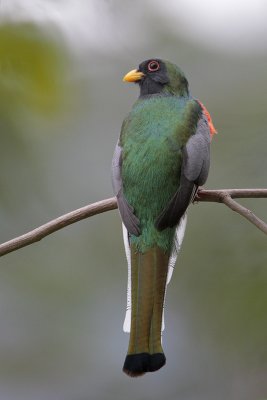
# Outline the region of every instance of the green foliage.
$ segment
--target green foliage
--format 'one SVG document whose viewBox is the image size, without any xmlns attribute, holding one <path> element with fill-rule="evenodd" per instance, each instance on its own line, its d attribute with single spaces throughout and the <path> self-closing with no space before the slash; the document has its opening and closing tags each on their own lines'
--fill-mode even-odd
<svg viewBox="0 0 267 400">
<path fill-rule="evenodd" d="M 38 193 L 42 191 L 43 185 L 39 185 L 40 181 L 35 175 L 39 167 L 38 157 L 33 149 L 32 133 L 35 137 L 37 132 L 43 136 L 50 131 L 51 117 L 62 115 L 65 108 L 68 95 L 67 74 L 69 70 L 69 60 L 64 43 L 55 33 L 52 29 L 43 28 L 33 23 L 15 23 L 7 22 L 0 24 L 0 126 L 1 142 L 0 155 L 1 163 L 0 178 L 1 204 L 5 204 L 9 208 L 16 205 L 22 201 L 28 202 L 21 192 L 19 198 L 11 194 L 22 181 L 26 189 L 28 183 L 29 187 L 35 186 Z M 38 129 L 33 129 L 35 124 Z"/>
</svg>

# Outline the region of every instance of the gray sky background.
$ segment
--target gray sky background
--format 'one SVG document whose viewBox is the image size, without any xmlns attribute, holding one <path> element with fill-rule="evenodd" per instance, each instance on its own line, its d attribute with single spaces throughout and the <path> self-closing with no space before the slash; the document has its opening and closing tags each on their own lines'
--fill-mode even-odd
<svg viewBox="0 0 267 400">
<path fill-rule="evenodd" d="M 245 1 L 239 0 L 219 0 L 215 1 L 207 0 L 198 1 L 194 0 L 172 0 L 158 1 L 152 0 L 134 1 L 131 5 L 127 4 L 127 11 L 124 15 L 125 3 L 114 0 L 101 1 L 93 0 L 89 1 L 83 0 L 34 0 L 1 0 L 0 14 L 2 18 L 7 17 L 14 19 L 32 19 L 41 23 L 52 22 L 60 28 L 70 43 L 76 47 L 90 46 L 111 51 L 132 40 L 132 47 L 137 40 L 145 41 L 145 24 L 142 25 L 142 37 L 136 28 L 144 19 L 149 18 L 150 13 L 165 16 L 173 33 L 183 36 L 214 50 L 229 52 L 236 52 L 243 53 L 249 51 L 258 53 L 265 52 L 267 45 L 266 37 L 267 33 L 267 3 L 263 0 L 249 0 Z M 118 13 L 122 14 L 123 22 L 120 26 L 116 25 Z"/>
</svg>

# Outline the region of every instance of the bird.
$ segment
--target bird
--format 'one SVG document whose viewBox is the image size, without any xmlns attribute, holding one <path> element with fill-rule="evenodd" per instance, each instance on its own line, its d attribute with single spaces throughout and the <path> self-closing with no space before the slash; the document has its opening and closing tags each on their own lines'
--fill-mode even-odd
<svg viewBox="0 0 267 400">
<path fill-rule="evenodd" d="M 122 222 L 124 243 L 128 265 L 128 282 L 126 315 L 124 323 L 124 331 L 130 331 L 129 345 L 123 368 L 124 372 L 131 377 L 137 377 L 158 370 L 165 365 L 166 359 L 162 345 L 162 331 L 164 327 L 164 307 L 167 283 L 169 283 L 179 250 L 181 246 L 186 226 L 188 205 L 192 202 L 197 191 L 207 180 L 210 163 L 210 141 L 216 131 L 209 113 L 204 105 L 190 94 L 187 80 L 182 70 L 173 63 L 157 58 L 153 58 L 142 62 L 137 69 L 133 69 L 124 76 L 123 81 L 138 84 L 141 93 L 123 122 L 119 138 L 116 145 L 112 161 L 112 184 Z"/>
</svg>

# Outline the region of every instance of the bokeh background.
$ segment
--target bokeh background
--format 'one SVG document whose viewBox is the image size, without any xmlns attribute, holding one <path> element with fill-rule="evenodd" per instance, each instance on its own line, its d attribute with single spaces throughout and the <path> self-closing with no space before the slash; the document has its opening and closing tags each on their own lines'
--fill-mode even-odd
<svg viewBox="0 0 267 400">
<path fill-rule="evenodd" d="M 0 241 L 4 242 L 75 208 L 112 196 L 110 177 L 111 159 L 122 121 L 138 94 L 138 87 L 122 83 L 122 76 L 146 58 L 158 57 L 175 62 L 186 72 L 192 93 L 208 107 L 219 133 L 212 142 L 212 166 L 206 188 L 237 188 L 266 187 L 267 156 L 267 3 L 263 0 L 232 1 L 186 0 L 137 0 L 133 2 L 120 0 L 2 0 L 0 4 L 0 124 L 1 128 L 0 165 Z M 124 399 L 159 400 L 263 400 L 267 398 L 267 259 L 266 236 L 245 220 L 220 204 L 202 203 L 190 207 L 188 229 L 167 298 L 164 343 L 168 364 L 160 371 L 137 380 L 126 377 L 121 370 L 127 348 L 128 336 L 122 332 L 126 297 L 127 269 L 123 249 L 118 211 L 106 213 L 76 224 L 46 238 L 39 243 L 0 258 L 0 400 L 120 400 Z M 266 200 L 253 199 L 241 201 L 266 221 Z"/>
</svg>

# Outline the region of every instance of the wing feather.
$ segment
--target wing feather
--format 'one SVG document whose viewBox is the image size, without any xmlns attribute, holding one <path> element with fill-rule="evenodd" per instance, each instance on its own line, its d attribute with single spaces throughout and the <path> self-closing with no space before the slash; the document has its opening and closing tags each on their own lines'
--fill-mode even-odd
<svg viewBox="0 0 267 400">
<path fill-rule="evenodd" d="M 156 226 L 159 231 L 177 225 L 184 214 L 188 206 L 193 199 L 197 190 L 198 186 L 204 184 L 208 176 L 210 161 L 210 132 L 207 120 L 204 114 L 200 118 L 197 125 L 196 131 L 188 140 L 182 151 L 182 166 L 181 170 L 180 183 L 179 187 L 167 206 L 161 213 L 156 221 Z"/>
<path fill-rule="evenodd" d="M 122 220 L 128 231 L 136 236 L 140 235 L 139 219 L 137 217 L 134 213 L 134 209 L 128 202 L 125 197 L 123 193 L 123 186 L 121 174 L 122 158 L 122 150 L 121 146 L 117 143 L 114 154 L 112 162 L 112 184 L 114 192 L 116 196 L 119 210 Z"/>
</svg>

